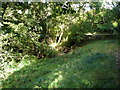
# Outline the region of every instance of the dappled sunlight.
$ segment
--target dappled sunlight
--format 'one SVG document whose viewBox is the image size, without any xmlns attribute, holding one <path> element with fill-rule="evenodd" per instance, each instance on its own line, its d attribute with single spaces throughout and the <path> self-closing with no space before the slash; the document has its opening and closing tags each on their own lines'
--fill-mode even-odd
<svg viewBox="0 0 120 90">
<path fill-rule="evenodd" d="M 116 29 L 118 26 L 118 22 L 114 21 L 116 22 L 112 22 L 112 24 Z"/>
<path fill-rule="evenodd" d="M 53 80 L 55 81 L 52 81 L 48 87 L 49 88 L 58 88 L 57 83 L 61 81 L 62 80 L 63 80 L 62 72 L 60 71 L 56 73 L 55 72 L 54 76 L 59 76 Z"/>
<path fill-rule="evenodd" d="M 95 35 L 97 33 L 95 32 L 93 33 L 87 33 L 84 35 Z"/>
<path fill-rule="evenodd" d="M 53 43 L 49 45 L 51 47 L 55 49 L 55 47 L 59 44 L 55 43 Z"/>
<path fill-rule="evenodd" d="M 83 83 L 87 85 L 90 85 L 92 83 L 87 80 L 82 80 L 82 84 Z"/>
<path fill-rule="evenodd" d="M 25 60 L 22 61 L 16 65 L 17 64 L 13 61 L 12 61 L 8 64 L 10 65 L 6 64 L 4 70 L 3 71 L 3 75 L 1 76 L 5 76 L 1 78 L 4 78 L 5 81 L 9 76 L 13 74 L 13 73 L 18 71 L 26 66 L 28 66 L 32 63 L 29 61 L 23 61 Z"/>
</svg>

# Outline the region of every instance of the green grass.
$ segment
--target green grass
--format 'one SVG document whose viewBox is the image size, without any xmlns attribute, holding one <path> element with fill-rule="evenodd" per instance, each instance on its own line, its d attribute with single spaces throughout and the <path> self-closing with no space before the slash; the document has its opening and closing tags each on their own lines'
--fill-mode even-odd
<svg viewBox="0 0 120 90">
<path fill-rule="evenodd" d="M 3 84 L 2 88 L 47 88 L 92 88 L 96 87 L 107 88 L 114 88 L 119 87 L 118 75 L 118 71 L 117 66 L 115 62 L 115 53 L 118 48 L 118 41 L 116 40 L 98 40 L 78 48 L 75 50 L 69 53 L 62 56 L 58 56 L 54 58 L 48 59 L 48 58 L 35 61 L 36 62 L 33 62 L 29 65 L 25 66 L 19 70 L 16 71 L 10 75 L 7 79 L 2 82 Z"/>
</svg>

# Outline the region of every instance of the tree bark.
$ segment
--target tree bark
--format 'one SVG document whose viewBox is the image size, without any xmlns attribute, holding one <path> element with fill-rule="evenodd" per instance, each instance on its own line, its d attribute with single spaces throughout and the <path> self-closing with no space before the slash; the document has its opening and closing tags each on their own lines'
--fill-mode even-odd
<svg viewBox="0 0 120 90">
<path fill-rule="evenodd" d="M 60 42 L 62 38 L 63 32 L 63 29 L 60 35 L 59 39 L 57 43 L 61 43 Z"/>
</svg>

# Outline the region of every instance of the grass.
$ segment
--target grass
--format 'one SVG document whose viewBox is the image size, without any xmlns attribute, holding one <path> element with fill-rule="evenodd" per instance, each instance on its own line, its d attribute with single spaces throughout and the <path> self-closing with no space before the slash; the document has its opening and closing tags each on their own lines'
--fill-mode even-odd
<svg viewBox="0 0 120 90">
<path fill-rule="evenodd" d="M 73 51 L 69 53 L 62 56 L 58 56 L 54 58 L 48 58 L 37 60 L 33 60 L 35 61 L 30 64 L 25 66 L 20 69 L 18 69 L 15 71 L 4 80 L 2 82 L 2 88 L 98 88 L 118 88 L 120 83 L 119 84 L 118 77 L 118 68 L 115 61 L 115 53 L 117 50 L 118 45 L 118 41 L 116 40 L 112 40 L 106 39 L 108 40 L 98 40 L 80 47 Z"/>
</svg>

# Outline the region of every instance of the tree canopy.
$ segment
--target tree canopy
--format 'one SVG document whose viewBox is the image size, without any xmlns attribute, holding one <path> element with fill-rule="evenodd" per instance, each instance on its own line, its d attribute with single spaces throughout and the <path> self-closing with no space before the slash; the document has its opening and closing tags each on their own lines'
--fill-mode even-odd
<svg viewBox="0 0 120 90">
<path fill-rule="evenodd" d="M 119 11 L 120 4 L 119 2 L 115 2 L 111 3 L 112 7 L 111 9 L 105 7 L 103 2 L 2 2 L 2 6 L 1 10 L 2 14 L 2 31 L 1 35 L 3 43 L 3 51 L 7 51 L 12 54 L 21 54 L 25 55 L 25 54 L 29 55 L 33 55 L 39 58 L 46 57 L 53 57 L 56 52 L 56 46 L 69 47 L 69 48 L 75 44 L 86 38 L 88 33 L 97 34 L 102 33 L 100 34 L 108 33 L 112 35 L 116 35 L 120 32 L 119 28 L 119 24 L 120 20 L 119 15 L 120 9 Z"/>
</svg>

